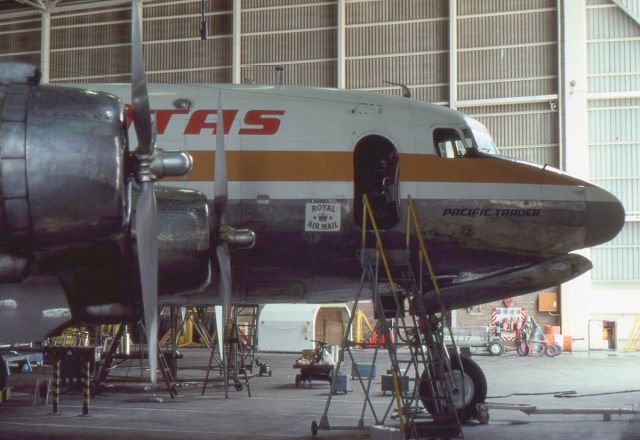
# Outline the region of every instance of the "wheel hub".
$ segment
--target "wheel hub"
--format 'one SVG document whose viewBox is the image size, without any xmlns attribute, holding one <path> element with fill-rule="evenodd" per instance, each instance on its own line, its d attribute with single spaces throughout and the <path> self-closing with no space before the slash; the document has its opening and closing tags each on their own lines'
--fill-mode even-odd
<svg viewBox="0 0 640 440">
<path fill-rule="evenodd" d="M 464 374 L 459 370 L 453 370 L 452 374 L 454 382 L 454 386 L 452 392 L 452 398 L 456 408 L 462 408 L 467 406 L 471 401 L 475 393 L 475 386 L 471 378 L 465 372 Z"/>
</svg>

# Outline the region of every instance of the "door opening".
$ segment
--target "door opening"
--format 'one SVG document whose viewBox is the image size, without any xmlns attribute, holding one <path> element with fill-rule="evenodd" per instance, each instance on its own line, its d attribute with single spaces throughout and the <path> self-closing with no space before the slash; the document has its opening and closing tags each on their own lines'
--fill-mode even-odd
<svg viewBox="0 0 640 440">
<path fill-rule="evenodd" d="M 396 225 L 400 219 L 399 192 L 399 161 L 397 151 L 393 144 L 387 139 L 378 135 L 371 135 L 362 139 L 354 149 L 354 220 L 356 225 L 362 227 L 362 199 L 365 193 L 368 197 L 379 229 L 389 229 Z"/>
</svg>

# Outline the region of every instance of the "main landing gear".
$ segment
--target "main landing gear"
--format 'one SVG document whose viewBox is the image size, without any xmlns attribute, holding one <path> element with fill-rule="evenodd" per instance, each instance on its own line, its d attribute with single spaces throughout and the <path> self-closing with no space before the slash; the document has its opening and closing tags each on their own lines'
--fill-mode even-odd
<svg viewBox="0 0 640 440">
<path fill-rule="evenodd" d="M 471 359 L 465 356 L 459 356 L 462 367 L 461 369 L 456 357 L 452 356 L 452 374 L 454 383 L 452 395 L 460 422 L 463 423 L 473 418 L 478 419 L 479 415 L 477 407 L 477 404 L 485 401 L 487 394 L 487 382 L 484 374 L 478 364 Z M 422 402 L 425 408 L 432 414 L 436 413 L 431 389 L 428 380 L 424 373 L 421 378 L 419 391 Z"/>
</svg>

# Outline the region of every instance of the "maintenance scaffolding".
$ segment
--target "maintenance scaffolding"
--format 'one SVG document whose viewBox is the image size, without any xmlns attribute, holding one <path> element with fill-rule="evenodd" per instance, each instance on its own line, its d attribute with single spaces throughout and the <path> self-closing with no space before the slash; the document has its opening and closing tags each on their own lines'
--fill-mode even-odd
<svg viewBox="0 0 640 440">
<path fill-rule="evenodd" d="M 451 331 L 443 305 L 438 312 L 425 310 L 424 295 L 434 290 L 439 298 L 440 292 L 426 247 L 421 235 L 417 215 L 411 197 L 407 201 L 407 216 L 405 250 L 385 252 L 382 238 L 366 194 L 363 199 L 362 242 L 360 253 L 362 272 L 351 315 L 344 334 L 341 352 L 334 374 L 331 388 L 320 423 L 313 422 L 311 428 L 313 436 L 320 430 L 342 429 L 364 429 L 364 417 L 368 407 L 376 426 L 396 427 L 408 438 L 463 438 L 461 420 L 457 409 L 465 399 L 465 387 L 460 385 L 464 371 L 464 360 L 460 358 L 454 342 L 453 350 L 449 350 L 445 344 L 445 335 L 453 342 Z M 365 394 L 358 426 L 332 426 L 329 421 L 329 410 L 342 364 L 347 352 L 352 363 L 356 364 L 351 348 L 355 345 L 349 338 L 354 317 L 365 286 L 370 289 L 375 312 L 384 335 L 384 344 L 390 360 L 393 394 L 383 413 L 377 412 L 371 399 L 372 375 L 363 376 L 357 368 L 353 370 Z M 377 361 L 379 346 L 375 346 L 372 363 Z M 394 321 L 394 338 L 388 320 Z M 425 269 L 429 276 L 429 283 L 424 282 Z"/>
</svg>

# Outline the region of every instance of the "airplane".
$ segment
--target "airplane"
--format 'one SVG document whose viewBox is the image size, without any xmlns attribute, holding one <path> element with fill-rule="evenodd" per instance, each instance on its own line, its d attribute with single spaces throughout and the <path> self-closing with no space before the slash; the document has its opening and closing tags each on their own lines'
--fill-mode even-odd
<svg viewBox="0 0 640 440">
<path fill-rule="evenodd" d="M 222 304 L 226 321 L 230 304 L 248 303 L 352 301 L 363 269 L 356 255 L 361 247 L 362 196 L 367 195 L 388 249 L 403 249 L 407 197 L 412 197 L 439 284 L 440 300 L 433 289 L 425 293 L 426 310 L 452 310 L 537 291 L 564 283 L 590 270 L 590 260 L 571 252 L 610 241 L 624 225 L 624 208 L 617 198 L 602 188 L 545 165 L 532 164 L 499 155 L 489 131 L 477 120 L 448 108 L 403 97 L 328 88 L 219 84 L 146 84 L 139 23 L 134 0 L 132 23 L 132 84 L 38 85 L 38 69 L 25 63 L 0 62 L 0 158 L 3 214 L 0 218 L 0 340 L 6 343 L 41 340 L 72 324 L 135 321 L 143 314 L 150 342 L 157 339 L 157 304 Z M 462 404 L 470 407 L 486 397 L 486 381 L 481 374 L 472 374 L 476 393 Z M 153 344 L 148 344 L 153 383 L 155 374 Z M 463 370 L 480 370 L 469 359 Z"/>
</svg>

